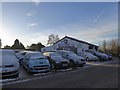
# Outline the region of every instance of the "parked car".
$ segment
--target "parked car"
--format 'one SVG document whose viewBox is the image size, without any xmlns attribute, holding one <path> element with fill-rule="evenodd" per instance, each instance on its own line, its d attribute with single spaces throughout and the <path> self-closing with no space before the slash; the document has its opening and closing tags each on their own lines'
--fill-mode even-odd
<svg viewBox="0 0 120 90">
<path fill-rule="evenodd" d="M 108 54 L 107 56 L 106 54 L 96 51 L 91 51 L 92 54 L 95 55 L 102 60 L 109 60 Z"/>
<path fill-rule="evenodd" d="M 15 55 L 15 52 L 13 50 L 5 49 L 0 49 L 0 54 L 1 58 L 0 61 L 1 59 L 0 66 L 0 74 L 2 75 L 1 78 L 15 78 L 19 77 L 19 63 Z"/>
<path fill-rule="evenodd" d="M 70 61 L 70 65 L 71 67 L 78 66 L 84 66 L 86 63 L 85 58 L 80 56 L 79 56 L 73 52 L 69 51 L 62 50 L 58 50 L 57 53 L 59 53 L 59 54 L 63 56 L 61 57 L 68 59 Z"/>
<path fill-rule="evenodd" d="M 25 55 L 28 51 L 20 51 L 16 53 L 16 57 L 18 58 L 19 64 L 21 64 L 21 59 L 22 61 Z"/>
<path fill-rule="evenodd" d="M 98 57 L 89 52 L 80 52 L 82 53 L 78 53 L 78 55 L 82 56 L 87 59 L 85 60 L 87 61 L 98 61 Z"/>
<path fill-rule="evenodd" d="M 51 68 L 57 69 L 68 68 L 69 66 L 69 60 L 66 59 L 62 57 L 62 56 L 55 52 L 44 52 L 43 55 L 47 57 L 51 65 Z"/>
<path fill-rule="evenodd" d="M 28 73 L 32 73 L 45 72 L 49 72 L 50 70 L 50 64 L 48 60 L 45 56 L 43 56 L 41 52 L 27 52 L 25 55 L 25 56 L 21 62 L 22 65 L 26 68 Z"/>
<path fill-rule="evenodd" d="M 112 54 L 108 53 L 105 54 L 108 55 L 109 60 L 113 59 L 112 58 Z"/>
</svg>

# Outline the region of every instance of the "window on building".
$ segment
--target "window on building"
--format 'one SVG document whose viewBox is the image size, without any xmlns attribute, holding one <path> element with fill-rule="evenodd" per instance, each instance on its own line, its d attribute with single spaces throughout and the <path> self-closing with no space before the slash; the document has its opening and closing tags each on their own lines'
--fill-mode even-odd
<svg viewBox="0 0 120 90">
<path fill-rule="evenodd" d="M 82 52 L 84 52 L 84 49 L 82 49 Z"/>
</svg>

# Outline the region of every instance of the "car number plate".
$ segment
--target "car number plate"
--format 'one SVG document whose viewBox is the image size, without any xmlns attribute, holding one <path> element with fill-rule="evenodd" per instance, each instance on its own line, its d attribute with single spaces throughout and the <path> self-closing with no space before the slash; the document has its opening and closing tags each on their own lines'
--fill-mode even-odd
<svg viewBox="0 0 120 90">
<path fill-rule="evenodd" d="M 63 66 L 67 66 L 67 64 L 63 64 Z"/>
</svg>

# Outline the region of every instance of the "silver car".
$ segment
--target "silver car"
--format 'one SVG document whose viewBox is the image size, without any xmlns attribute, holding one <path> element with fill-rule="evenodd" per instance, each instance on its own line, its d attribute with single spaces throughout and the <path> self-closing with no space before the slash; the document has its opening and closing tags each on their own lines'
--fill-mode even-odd
<svg viewBox="0 0 120 90">
<path fill-rule="evenodd" d="M 73 52 L 69 51 L 61 50 L 56 51 L 61 55 L 63 55 L 61 56 L 69 60 L 70 61 L 70 65 L 71 67 L 78 66 L 84 66 L 86 63 L 85 58 L 80 56 L 79 56 Z"/>
<path fill-rule="evenodd" d="M 82 53 L 78 53 L 78 55 L 82 56 L 87 59 L 85 60 L 87 61 L 98 61 L 99 60 L 98 57 L 89 52 L 80 52 Z"/>
<path fill-rule="evenodd" d="M 108 60 L 109 59 L 108 55 L 105 54 L 97 51 L 91 51 L 92 54 L 97 56 L 100 60 Z"/>
</svg>

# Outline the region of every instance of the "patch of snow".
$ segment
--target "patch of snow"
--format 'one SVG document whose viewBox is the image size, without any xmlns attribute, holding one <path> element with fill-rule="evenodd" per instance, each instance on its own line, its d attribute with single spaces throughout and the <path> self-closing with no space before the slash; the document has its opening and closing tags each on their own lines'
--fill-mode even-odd
<svg viewBox="0 0 120 90">
<path fill-rule="evenodd" d="M 17 78 L 12 78 L 8 79 L 0 79 L 1 84 L 3 82 L 13 81 L 19 79 Z"/>
<path fill-rule="evenodd" d="M 47 73 L 43 73 L 33 74 L 34 76 L 45 75 L 51 74 L 53 72 L 49 72 Z"/>
<path fill-rule="evenodd" d="M 72 68 L 68 68 L 70 69 L 62 69 L 58 71 L 64 71 L 62 72 L 72 70 Z"/>
</svg>

